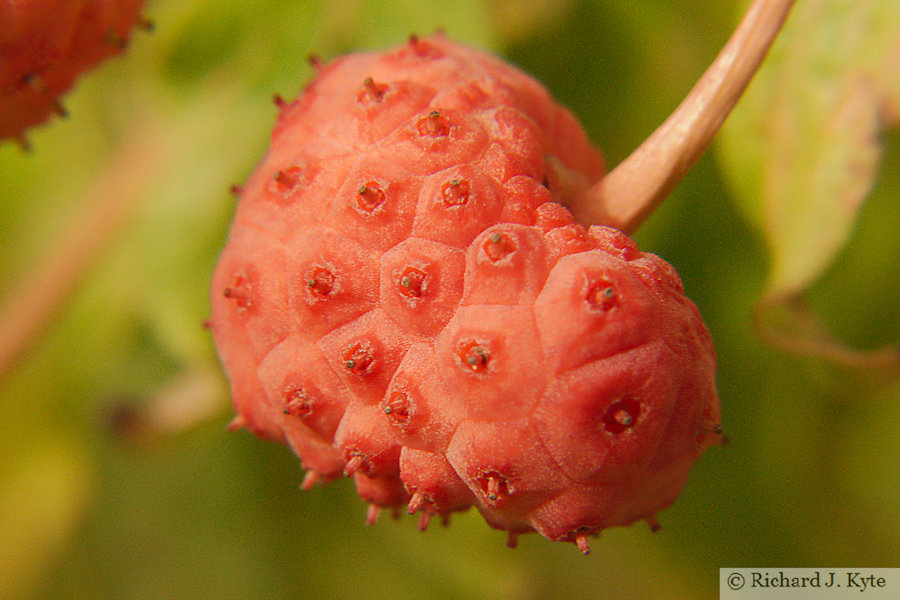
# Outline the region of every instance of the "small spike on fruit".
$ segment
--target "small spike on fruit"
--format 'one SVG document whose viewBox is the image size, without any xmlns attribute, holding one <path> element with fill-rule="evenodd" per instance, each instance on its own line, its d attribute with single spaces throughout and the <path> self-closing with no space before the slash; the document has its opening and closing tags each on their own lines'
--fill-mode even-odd
<svg viewBox="0 0 900 600">
<path fill-rule="evenodd" d="M 244 285 L 237 284 L 231 287 L 226 287 L 221 294 L 226 298 L 235 302 L 239 308 L 244 309 L 249 308 L 252 304 L 252 295 L 248 287 Z"/>
<path fill-rule="evenodd" d="M 516 244 L 510 236 L 505 233 L 498 231 L 493 231 L 483 243 L 482 248 L 485 254 L 491 261 L 495 263 L 512 255 L 517 249 Z"/>
<path fill-rule="evenodd" d="M 279 94 L 277 93 L 273 95 L 272 100 L 274 104 L 279 111 L 283 111 L 290 104 Z"/>
<path fill-rule="evenodd" d="M 306 279 L 306 286 L 310 294 L 314 296 L 318 299 L 324 299 L 331 295 L 334 289 L 336 279 L 333 273 L 327 269 L 320 267 L 315 267 Z"/>
<path fill-rule="evenodd" d="M 513 530 L 508 532 L 506 544 L 507 547 L 513 549 L 517 548 L 518 544 L 518 540 L 519 534 L 518 532 Z"/>
<path fill-rule="evenodd" d="M 345 477 L 350 477 L 354 474 L 359 471 L 365 462 L 365 457 L 360 454 L 356 453 L 351 455 L 351 458 L 347 462 L 344 468 L 343 473 Z"/>
<path fill-rule="evenodd" d="M 52 106 L 53 111 L 58 117 L 62 118 L 66 118 L 70 115 L 67 110 L 58 99 L 53 101 Z"/>
<path fill-rule="evenodd" d="M 661 528 L 661 526 L 655 515 L 656 514 L 648 514 L 644 519 L 652 533 L 658 532 Z"/>
<path fill-rule="evenodd" d="M 422 493 L 417 491 L 412 496 L 408 504 L 407 511 L 409 515 L 414 515 L 421 507 L 425 501 L 425 497 Z"/>
<path fill-rule="evenodd" d="M 316 471 L 310 470 L 305 473 L 303 480 L 300 485 L 301 490 L 307 491 L 312 489 L 315 485 L 320 479 L 320 475 Z"/>
<path fill-rule="evenodd" d="M 483 345 L 473 340 L 462 343 L 457 355 L 461 365 L 465 369 L 477 373 L 486 370 L 490 361 L 490 353 Z"/>
<path fill-rule="evenodd" d="M 308 63 L 318 75 L 324 70 L 324 65 L 322 61 L 318 55 L 314 54 L 310 54 L 307 58 Z"/>
<path fill-rule="evenodd" d="M 299 179 L 302 174 L 302 169 L 298 166 L 291 166 L 286 169 L 274 171 L 273 179 L 276 183 L 277 187 L 282 194 L 288 194 L 294 190 L 299 183 Z"/>
<path fill-rule="evenodd" d="M 242 415 L 237 415 L 231 420 L 227 426 L 227 429 L 232 432 L 237 431 L 246 427 L 247 423 L 245 419 Z"/>
<path fill-rule="evenodd" d="M 375 350 L 369 342 L 363 340 L 354 343 L 347 348 L 342 358 L 345 368 L 356 375 L 364 375 L 368 374 L 375 361 Z"/>
<path fill-rule="evenodd" d="M 418 529 L 423 532 L 427 530 L 430 523 L 431 513 L 427 511 L 422 511 L 419 516 Z"/>
<path fill-rule="evenodd" d="M 436 110 L 431 112 L 427 115 L 420 118 L 417 123 L 417 127 L 418 131 L 421 136 L 428 136 L 436 138 L 449 136 L 450 130 L 450 122 Z"/>
<path fill-rule="evenodd" d="M 33 148 L 31 144 L 27 138 L 23 135 L 16 135 L 13 139 L 15 143 L 19 148 L 21 152 L 26 153 L 32 152 Z"/>
<path fill-rule="evenodd" d="M 588 540 L 588 535 L 586 531 L 580 531 L 575 534 L 575 543 L 582 554 L 586 556 L 590 554 L 591 550 Z"/>
<path fill-rule="evenodd" d="M 612 283 L 604 279 L 601 279 L 591 284 L 586 299 L 588 305 L 590 309 L 598 311 L 610 311 L 616 304 L 618 299 L 616 290 Z"/>
<path fill-rule="evenodd" d="M 500 482 L 498 478 L 494 477 L 489 477 L 487 485 L 487 495 L 489 500 L 493 501 L 497 501 L 501 494 L 500 486 Z"/>
<path fill-rule="evenodd" d="M 377 103 L 381 101 L 389 87 L 385 84 L 375 82 L 372 77 L 366 77 L 363 82 L 362 89 L 359 93 L 357 98 L 359 102 L 373 102 Z"/>
<path fill-rule="evenodd" d="M 148 33 L 154 33 L 156 25 L 154 21 L 150 18 L 144 15 L 140 15 L 137 19 L 136 26 L 142 30 Z"/>
<path fill-rule="evenodd" d="M 701 433 L 709 434 L 717 436 L 721 436 L 723 432 L 723 428 L 721 424 L 717 422 L 709 421 L 700 421 L 698 428 Z"/>
<path fill-rule="evenodd" d="M 427 274 L 421 270 L 413 267 L 406 267 L 402 273 L 398 281 L 399 286 L 398 291 L 401 295 L 407 298 L 420 298 L 424 295 L 424 290 L 427 277 Z"/>
<path fill-rule="evenodd" d="M 373 503 L 368 506 L 365 522 L 366 525 L 371 526 L 375 525 L 379 518 L 381 511 L 381 507 Z"/>
</svg>

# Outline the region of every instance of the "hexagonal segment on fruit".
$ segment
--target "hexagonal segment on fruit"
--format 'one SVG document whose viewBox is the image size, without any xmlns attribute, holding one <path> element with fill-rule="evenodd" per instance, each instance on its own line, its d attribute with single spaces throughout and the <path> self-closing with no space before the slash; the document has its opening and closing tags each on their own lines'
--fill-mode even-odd
<svg viewBox="0 0 900 600">
<path fill-rule="evenodd" d="M 422 335 L 434 336 L 443 328 L 455 312 L 462 294 L 465 260 L 463 251 L 454 247 L 412 236 L 386 252 L 381 256 L 380 305 L 400 326 Z"/>
<path fill-rule="evenodd" d="M 446 110 L 442 107 L 433 105 L 411 119 L 405 124 L 386 137 L 374 148 L 373 153 L 386 159 L 397 156 L 404 156 L 404 166 L 417 175 L 428 175 L 449 168 L 454 165 L 468 164 L 478 159 L 487 148 L 488 136 L 482 123 L 475 115 L 464 111 Z"/>
<path fill-rule="evenodd" d="M 446 454 L 449 463 L 478 500 L 479 508 L 505 523 L 509 529 L 524 523 L 524 517 L 528 511 L 554 497 L 571 484 L 544 447 L 531 421 L 524 419 L 500 423 L 464 421 L 457 428 Z"/>
<path fill-rule="evenodd" d="M 549 540 L 574 542 L 582 546 L 586 537 L 607 528 L 628 525 L 645 518 L 653 530 L 660 528 L 655 518 L 655 513 L 667 507 L 677 498 L 685 484 L 693 458 L 686 458 L 664 470 L 646 472 L 638 479 L 623 483 L 601 484 L 573 484 L 553 498 L 532 510 L 528 516 L 528 524 Z"/>
<path fill-rule="evenodd" d="M 331 443 L 350 398 L 350 393 L 333 372 L 320 349 L 305 336 L 296 334 L 289 337 L 272 349 L 259 365 L 258 373 L 271 405 L 280 409 L 285 416 L 285 427 L 304 427 L 317 434 L 326 442 Z"/>
<path fill-rule="evenodd" d="M 285 437 L 288 444 L 301 461 L 301 466 L 311 474 L 315 481 L 328 481 L 341 476 L 344 468 L 344 461 L 330 443 L 324 441 L 319 436 L 304 428 L 288 426 L 285 430 Z"/>
<path fill-rule="evenodd" d="M 500 222 L 505 223 L 516 223 L 526 225 L 535 225 L 536 209 L 546 203 L 552 202 L 550 191 L 541 181 L 525 175 L 516 175 L 505 181 L 502 188 L 503 207 Z"/>
<path fill-rule="evenodd" d="M 432 345 L 427 343 L 415 343 L 410 347 L 396 371 L 384 396 L 379 404 L 385 419 L 391 426 L 399 440 L 406 446 L 438 452 L 444 452 L 464 410 L 463 399 L 448 393 L 442 372 L 437 360 L 437 355 Z"/>
<path fill-rule="evenodd" d="M 465 249 L 476 236 L 488 226 L 497 222 L 502 210 L 499 182 L 464 163 L 432 174 L 425 178 L 420 192 L 413 229 L 413 235 Z"/>
<path fill-rule="evenodd" d="M 629 271 L 625 263 L 600 250 L 594 250 L 562 257 L 551 271 L 544 288 L 535 301 L 534 312 L 542 343 L 552 371 L 558 373 L 645 343 L 661 333 L 660 326 L 662 311 L 659 301 L 647 287 Z"/>
<path fill-rule="evenodd" d="M 380 68 L 376 65 L 371 66 L 370 75 L 360 82 L 355 101 L 352 105 L 351 111 L 358 119 L 358 135 L 360 139 L 375 142 L 390 134 L 426 110 L 436 93 L 435 89 L 419 82 L 397 79 L 396 74 Z"/>
<path fill-rule="evenodd" d="M 533 227 L 506 223 L 490 227 L 476 237 L 466 253 L 465 290 L 462 300 L 462 305 L 479 304 L 503 304 L 508 305 L 531 304 L 543 287 L 551 266 L 548 261 L 548 252 L 539 230 Z"/>
<path fill-rule="evenodd" d="M 653 459 L 678 399 L 682 365 L 663 342 L 654 342 L 591 363 L 558 376 L 550 383 L 535 412 L 534 419 L 544 445 L 566 474 L 574 480 L 604 483 L 627 481 L 639 475 Z"/>
<path fill-rule="evenodd" d="M 381 399 L 393 375 L 410 345 L 416 340 L 403 330 L 381 309 L 375 309 L 322 337 L 317 344 L 331 366 L 333 372 L 337 373 L 357 400 L 369 404 L 377 404 Z"/>
<path fill-rule="evenodd" d="M 286 256 L 283 246 L 263 243 L 264 234 L 249 232 L 238 232 L 223 253 L 213 276 L 211 291 L 212 316 L 209 321 L 209 326 L 220 348 L 229 348 L 225 352 L 249 351 L 256 360 L 260 359 L 291 332 L 293 324 L 283 317 L 287 314 Z M 246 350 L 237 350 L 238 345 L 245 345 Z"/>
<path fill-rule="evenodd" d="M 496 420 L 507 420 L 510 414 L 525 416 L 533 409 L 546 384 L 548 375 L 530 306 L 472 305 L 461 308 L 437 338 L 438 363 L 445 381 L 447 393 L 462 405 L 459 419 Z"/>
<path fill-rule="evenodd" d="M 444 514 L 454 511 L 464 510 L 477 501 L 468 486 L 457 474 L 446 458 L 444 454 L 404 447 L 400 456 L 400 469 L 401 477 L 411 498 L 409 513 L 413 514 L 420 509 L 440 514 Z"/>
<path fill-rule="evenodd" d="M 384 418 L 380 407 L 358 403 L 351 403 L 348 407 L 335 435 L 335 448 L 345 461 L 344 474 L 349 476 L 359 472 L 372 477 L 399 474 L 399 461 L 401 446 L 389 425 Z"/>
<path fill-rule="evenodd" d="M 344 325 L 376 307 L 378 302 L 378 261 L 376 255 L 347 235 L 325 230 L 315 237 L 299 236 L 288 245 L 288 295 L 291 311 L 281 318 L 296 320 L 297 329 L 311 336 L 322 335 Z"/>
<path fill-rule="evenodd" d="M 327 215 L 327 221 L 330 227 L 370 249 L 386 250 L 407 237 L 411 231 L 420 185 L 420 178 L 412 175 L 404 163 L 368 155 L 363 155 L 359 162 L 349 170 L 343 184 L 337 192 Z"/>
</svg>

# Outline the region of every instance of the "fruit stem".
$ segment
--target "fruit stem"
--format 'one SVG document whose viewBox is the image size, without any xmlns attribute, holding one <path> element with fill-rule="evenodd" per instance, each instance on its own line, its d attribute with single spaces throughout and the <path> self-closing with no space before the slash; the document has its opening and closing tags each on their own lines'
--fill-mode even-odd
<svg viewBox="0 0 900 600">
<path fill-rule="evenodd" d="M 591 189 L 583 202 L 569 207 L 577 219 L 586 224 L 603 224 L 631 233 L 644 221 L 699 159 L 755 74 L 785 21 L 795 0 L 755 0 L 718 56 L 676 110 L 641 146 Z"/>
<path fill-rule="evenodd" d="M 148 182 L 158 173 L 166 157 L 162 144 L 156 142 L 151 130 L 142 128 L 120 152 L 106 173 L 87 194 L 88 201 L 80 207 L 55 245 L 23 280 L 18 289 L 14 290 L 0 309 L 0 382 L 12 366 L 50 324 L 56 314 L 85 275 L 128 223 L 136 211 Z"/>
</svg>

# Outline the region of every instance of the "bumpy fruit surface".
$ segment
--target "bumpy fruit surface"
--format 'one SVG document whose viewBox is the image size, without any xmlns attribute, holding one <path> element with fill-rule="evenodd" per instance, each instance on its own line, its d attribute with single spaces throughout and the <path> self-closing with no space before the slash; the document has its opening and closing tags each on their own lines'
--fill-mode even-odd
<svg viewBox="0 0 900 600">
<path fill-rule="evenodd" d="M 497 59 L 437 35 L 381 53 L 354 54 L 317 67 L 317 77 L 294 103 L 277 100 L 281 110 L 268 154 L 243 188 L 230 236 L 213 278 L 211 330 L 231 382 L 238 425 L 291 446 L 308 472 L 303 485 L 351 475 L 374 520 L 380 507 L 406 506 L 426 526 L 429 518 L 476 506 L 491 526 L 509 531 L 511 545 L 520 532 L 537 531 L 549 539 L 575 542 L 587 552 L 587 535 L 643 518 L 655 525 L 654 513 L 672 502 L 683 487 L 691 464 L 719 436 L 714 352 L 707 330 L 672 267 L 615 229 L 577 224 L 564 206 L 603 176 L 603 163 L 572 116 L 533 79 Z"/>
<path fill-rule="evenodd" d="M 107 57 L 120 53 L 126 45 L 133 27 L 139 20 L 139 11 L 144 0 L 0 0 L 0 139 L 20 138 L 27 128 L 42 123 L 52 114 L 65 114 L 59 98 L 72 87 L 78 76 Z"/>
</svg>

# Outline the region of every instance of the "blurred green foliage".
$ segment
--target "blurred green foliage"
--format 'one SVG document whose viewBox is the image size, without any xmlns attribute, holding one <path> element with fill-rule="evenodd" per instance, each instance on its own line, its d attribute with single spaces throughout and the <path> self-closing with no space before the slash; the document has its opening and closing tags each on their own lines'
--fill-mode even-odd
<svg viewBox="0 0 900 600">
<path fill-rule="evenodd" d="M 494 50 L 543 80 L 559 100 L 573 108 L 613 165 L 623 158 L 674 108 L 727 38 L 745 4 L 734 0 L 432 1 L 151 1 L 145 8 L 157 30 L 136 34 L 127 53 L 86 76 L 64 101 L 72 116 L 29 133 L 34 152 L 25 155 L 10 143 L 0 148 L 0 302 L 11 295 L 91 202 L 127 170 L 133 191 L 115 235 L 43 334 L 0 384 L 0 598 L 613 598 L 716 598 L 719 566 L 900 566 L 900 384 L 769 349 L 753 331 L 749 314 L 770 278 L 770 248 L 752 221 L 744 220 L 746 182 L 763 178 L 755 137 L 729 144 L 725 171 L 710 152 L 636 236 L 643 248 L 660 254 L 677 268 L 710 327 L 718 348 L 724 425 L 731 443 L 702 457 L 679 501 L 660 515 L 663 530 L 653 536 L 642 526 L 605 532 L 588 559 L 571 547 L 526 535 L 514 551 L 472 511 L 420 534 L 411 518 L 364 527 L 365 508 L 347 481 L 299 493 L 300 467 L 287 449 L 224 429 L 231 415 L 217 372 L 216 356 L 202 322 L 208 313 L 207 283 L 234 207 L 228 187 L 245 179 L 265 149 L 274 118 L 273 93 L 292 98 L 312 74 L 306 57 L 394 45 L 411 33 L 443 28 L 453 38 Z M 844 246 L 807 291 L 808 302 L 836 336 L 867 349 L 900 341 L 900 235 L 900 140 L 895 130 L 881 132 L 882 168 Z M 197 411 L 177 411 L 181 376 L 197 384 Z"/>
</svg>

